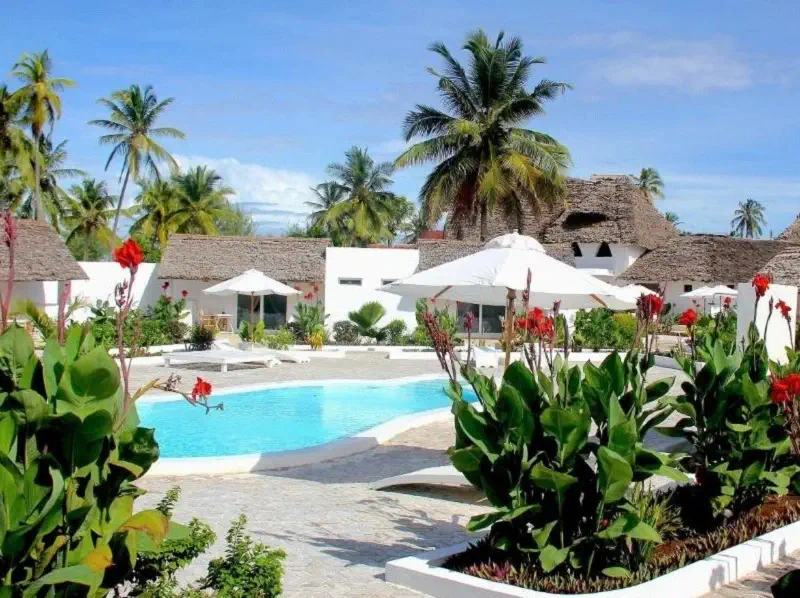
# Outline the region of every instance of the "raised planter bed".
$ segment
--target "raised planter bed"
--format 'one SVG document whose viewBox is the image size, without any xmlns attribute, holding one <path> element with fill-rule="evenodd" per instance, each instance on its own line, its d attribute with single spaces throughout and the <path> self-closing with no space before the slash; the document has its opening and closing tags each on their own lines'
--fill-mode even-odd
<svg viewBox="0 0 800 598">
<path fill-rule="evenodd" d="M 569 594 L 574 598 L 677 598 L 696 598 L 775 563 L 783 557 L 800 548 L 800 522 L 796 522 L 723 551 L 648 582 L 622 589 L 590 594 Z M 388 562 L 386 566 L 386 580 L 438 598 L 501 598 L 505 597 L 528 598 L 552 598 L 555 594 L 527 589 L 482 579 L 443 568 L 441 564 L 448 558 L 464 551 L 468 545 L 462 544 Z"/>
</svg>

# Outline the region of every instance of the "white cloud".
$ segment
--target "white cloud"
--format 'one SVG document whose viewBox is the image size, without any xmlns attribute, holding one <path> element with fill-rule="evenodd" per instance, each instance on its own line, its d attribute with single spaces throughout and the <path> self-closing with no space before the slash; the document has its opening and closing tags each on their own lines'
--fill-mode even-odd
<svg viewBox="0 0 800 598">
<path fill-rule="evenodd" d="M 397 156 L 409 148 L 412 144 L 400 138 L 383 141 L 370 148 L 371 152 L 378 156 L 388 156 L 395 157 Z"/>
<path fill-rule="evenodd" d="M 195 155 L 190 156 L 176 155 L 176 159 L 182 168 L 198 166 L 207 166 L 215 170 L 223 179 L 225 184 L 233 188 L 237 194 L 232 199 L 240 204 L 244 210 L 251 214 L 265 232 L 276 233 L 281 232 L 288 224 L 302 222 L 310 210 L 303 204 L 313 196 L 310 189 L 317 181 L 310 175 L 304 172 L 276 169 L 253 163 L 244 163 L 234 158 L 213 158 Z"/>
<path fill-rule="evenodd" d="M 686 92 L 699 93 L 715 90 L 733 90 L 747 88 L 754 83 L 754 73 L 750 66 L 736 51 L 732 42 L 722 38 L 701 40 L 655 39 L 632 31 L 622 31 L 613 33 L 577 35 L 566 40 L 570 46 L 596 48 L 608 54 L 594 63 L 592 68 L 595 73 L 614 84 L 624 86 L 647 86 L 670 87 Z"/>
<path fill-rule="evenodd" d="M 667 199 L 656 203 L 660 211 L 672 211 L 678 213 L 684 223 L 681 227 L 692 232 L 709 232 L 726 234 L 730 229 L 730 220 L 738 203 L 750 197 L 764 204 L 767 223 L 764 232 L 767 237 L 771 230 L 776 236 L 793 221 L 797 215 L 800 202 L 800 179 L 776 177 L 737 175 L 703 175 L 662 173 L 666 186 Z"/>
</svg>

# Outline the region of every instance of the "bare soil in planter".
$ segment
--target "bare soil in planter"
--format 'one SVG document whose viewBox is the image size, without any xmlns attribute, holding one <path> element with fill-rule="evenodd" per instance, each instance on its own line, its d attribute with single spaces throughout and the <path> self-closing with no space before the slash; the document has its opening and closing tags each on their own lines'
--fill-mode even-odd
<svg viewBox="0 0 800 598">
<path fill-rule="evenodd" d="M 800 520 L 800 496 L 791 495 L 782 497 L 770 496 L 762 503 L 733 518 L 713 520 L 715 525 L 701 531 L 691 526 L 684 528 L 680 536 L 668 540 L 656 547 L 648 564 L 628 578 L 611 578 L 602 575 L 590 578 L 579 578 L 571 574 L 543 573 L 534 560 L 510 559 L 508 554 L 492 547 L 485 539 L 471 546 L 465 551 L 450 558 L 443 564 L 445 568 L 484 579 L 554 594 L 594 593 L 624 588 L 644 583 L 764 534 Z M 703 521 L 703 516 L 699 513 L 696 521 Z"/>
</svg>

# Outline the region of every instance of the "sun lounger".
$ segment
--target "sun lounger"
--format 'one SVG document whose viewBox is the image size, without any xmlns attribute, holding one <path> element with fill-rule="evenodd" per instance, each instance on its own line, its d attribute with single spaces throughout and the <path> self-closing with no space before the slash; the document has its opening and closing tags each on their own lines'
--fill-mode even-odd
<svg viewBox="0 0 800 598">
<path fill-rule="evenodd" d="M 371 485 L 372 489 L 378 490 L 398 486 L 415 484 L 432 485 L 465 486 L 471 485 L 461 473 L 456 470 L 454 466 L 447 465 L 445 466 L 431 467 L 383 479 L 375 482 Z"/>
<path fill-rule="evenodd" d="M 501 353 L 495 349 L 482 347 L 473 347 L 471 353 L 471 363 L 477 368 L 497 368 L 499 363 L 499 357 Z M 459 357 L 465 360 L 467 356 L 466 348 L 459 351 Z"/>
<path fill-rule="evenodd" d="M 249 352 L 234 349 L 230 350 L 221 350 L 193 351 L 189 352 L 183 351 L 164 354 L 164 363 L 166 368 L 176 363 L 205 363 L 218 364 L 221 368 L 220 372 L 227 372 L 229 364 L 256 363 L 262 363 L 268 367 L 276 365 L 280 362 L 272 355 Z"/>
<path fill-rule="evenodd" d="M 304 355 L 300 355 L 293 352 L 279 351 L 256 345 L 251 347 L 253 348 L 243 352 L 255 354 L 271 356 L 279 361 L 288 361 L 296 363 L 306 363 L 310 362 L 310 358 Z M 241 351 L 225 341 L 218 341 L 214 343 L 214 348 L 223 351 Z"/>
</svg>

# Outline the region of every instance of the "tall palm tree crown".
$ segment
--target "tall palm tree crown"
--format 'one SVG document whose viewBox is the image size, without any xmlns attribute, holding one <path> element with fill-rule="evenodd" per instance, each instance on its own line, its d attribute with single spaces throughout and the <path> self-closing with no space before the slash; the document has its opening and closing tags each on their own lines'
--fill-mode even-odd
<svg viewBox="0 0 800 598">
<path fill-rule="evenodd" d="M 222 177 L 213 170 L 204 166 L 197 166 L 184 173 L 175 175 L 173 180 L 177 191 L 178 208 L 172 216 L 177 220 L 177 231 L 184 233 L 194 233 L 215 235 L 219 233 L 217 223 L 219 219 L 225 217 L 231 208 L 227 197 L 234 194 L 233 189 L 224 185 L 222 181 Z"/>
<path fill-rule="evenodd" d="M 114 205 L 116 198 L 109 194 L 105 183 L 86 178 L 79 185 L 74 185 L 70 188 L 71 202 L 70 207 L 65 217 L 65 221 L 70 230 L 66 240 L 68 245 L 81 240 L 81 257 L 85 260 L 91 240 L 98 241 L 110 249 L 116 243 L 116 237 L 109 225 L 110 219 L 114 213 Z"/>
<path fill-rule="evenodd" d="M 61 99 L 58 93 L 69 87 L 75 86 L 71 79 L 52 77 L 52 62 L 47 50 L 40 53 L 25 53 L 13 67 L 12 76 L 20 80 L 22 85 L 15 93 L 21 99 L 22 120 L 30 126 L 35 147 L 39 149 L 45 136 L 44 129 L 49 124 L 51 134 L 54 123 L 61 117 Z M 41 198 L 40 173 L 41 166 L 40 160 L 34 159 L 34 202 L 36 219 L 44 219 L 44 214 Z"/>
<path fill-rule="evenodd" d="M 759 202 L 751 198 L 747 198 L 744 202 L 740 202 L 734 213 L 734 217 L 731 222 L 732 234 L 737 236 L 749 238 L 760 237 L 762 234 L 762 226 L 766 224 L 766 219 L 764 215 L 764 206 Z"/>
<path fill-rule="evenodd" d="M 679 215 L 674 212 L 668 211 L 664 213 L 666 220 L 676 227 L 684 223 L 680 219 Z"/>
<path fill-rule="evenodd" d="M 86 176 L 86 172 L 79 169 L 66 167 L 67 155 L 66 147 L 68 142 L 63 141 L 54 146 L 49 136 L 41 141 L 39 154 L 40 160 L 40 181 L 41 209 L 55 229 L 59 231 L 59 222 L 64 217 L 69 206 L 69 195 L 61 188 L 60 179 Z M 25 201 L 20 207 L 20 215 L 24 217 L 32 217 L 36 211 L 35 197 L 31 192 Z"/>
<path fill-rule="evenodd" d="M 664 185 L 663 181 L 658 170 L 654 168 L 642 168 L 638 177 L 637 176 L 638 182 L 637 186 L 642 190 L 646 192 L 648 196 L 651 200 L 655 198 L 663 199 L 664 195 L 663 189 Z"/>
<path fill-rule="evenodd" d="M 138 85 L 132 85 L 130 88 L 114 92 L 109 98 L 101 98 L 98 102 L 110 111 L 109 119 L 92 120 L 89 124 L 99 126 L 113 132 L 100 137 L 100 144 L 114 146 L 105 165 L 106 171 L 115 158 L 120 158 L 122 162 L 120 177 L 122 187 L 112 230 L 117 230 L 125 192 L 130 176 L 136 182 L 140 182 L 145 171 L 157 179 L 161 178 L 158 162 L 166 162 L 172 171 L 177 171 L 178 165 L 170 153 L 155 140 L 160 137 L 184 139 L 186 134 L 174 127 L 156 127 L 156 122 L 169 105 L 174 101 L 171 97 L 159 102 L 150 85 L 143 89 Z"/>
<path fill-rule="evenodd" d="M 443 73 L 431 68 L 427 70 L 438 80 L 438 91 L 446 112 L 420 104 L 406 116 L 403 132 L 406 142 L 418 137 L 428 138 L 413 145 L 395 160 L 394 167 L 399 168 L 431 162 L 437 163 L 420 190 L 420 201 L 428 223 L 438 220 L 445 210 L 452 209 L 455 222 L 461 217 L 469 217 L 474 221 L 480 212 L 482 240 L 487 236 L 487 216 L 498 204 L 519 215 L 521 206 L 527 202 L 537 211 L 542 204 L 563 200 L 566 193 L 564 172 L 571 162 L 567 149 L 549 135 L 520 127 L 528 120 L 544 114 L 544 104 L 562 94 L 569 86 L 564 83 L 543 79 L 530 92 L 526 89 L 533 67 L 544 62 L 542 57 L 529 57 L 522 54 L 523 44 L 517 36 L 505 41 L 501 32 L 493 45 L 481 29 L 468 35 L 463 48 L 470 58 L 467 70 L 454 58 L 442 43 L 435 43 L 428 48 L 444 60 Z"/>
<path fill-rule="evenodd" d="M 331 181 L 322 183 L 311 188 L 314 198 L 310 201 L 306 201 L 305 205 L 312 210 L 308 217 L 309 228 L 322 231 L 331 239 L 335 246 L 343 245 L 353 230 L 348 217 L 342 216 L 333 218 L 329 217 L 329 213 L 336 205 L 347 197 L 347 193 L 344 187 L 336 182 Z"/>
<path fill-rule="evenodd" d="M 156 240 L 160 248 L 164 248 L 171 233 L 176 232 L 178 227 L 178 221 L 174 216 L 179 207 L 178 191 L 174 183 L 170 180 L 161 179 L 153 181 L 143 181 L 141 191 L 137 197 L 133 212 L 138 216 L 129 229 L 131 234 L 141 233 Z"/>
<path fill-rule="evenodd" d="M 367 149 L 354 146 L 345 153 L 345 162 L 328 164 L 327 173 L 335 179 L 334 184 L 341 188 L 344 197 L 336 202 L 328 209 L 324 220 L 326 224 L 348 219 L 352 226 L 352 237 L 354 242 L 358 244 L 377 242 L 386 230 L 385 224 L 390 212 L 390 205 L 397 197 L 387 189 L 394 182 L 389 178 L 393 168 L 390 162 L 376 163 L 369 155 Z"/>
</svg>

